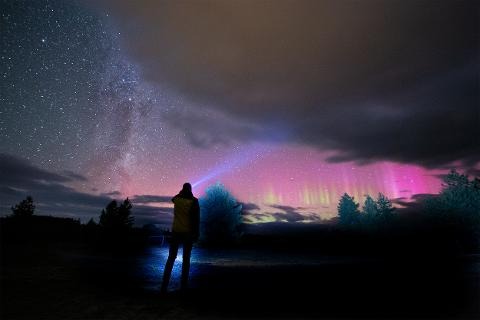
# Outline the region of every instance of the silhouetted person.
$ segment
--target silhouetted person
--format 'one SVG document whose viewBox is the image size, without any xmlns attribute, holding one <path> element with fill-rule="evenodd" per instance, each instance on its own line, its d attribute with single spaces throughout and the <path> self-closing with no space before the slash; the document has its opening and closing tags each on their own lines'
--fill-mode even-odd
<svg viewBox="0 0 480 320">
<path fill-rule="evenodd" d="M 166 292 L 167 290 L 172 270 L 178 251 L 179 245 L 183 245 L 182 275 L 181 280 L 181 290 L 187 289 L 190 265 L 190 259 L 193 243 L 198 240 L 199 234 L 200 209 L 198 199 L 193 196 L 190 183 L 184 183 L 182 190 L 171 200 L 174 204 L 174 217 L 172 229 L 172 237 L 170 243 L 169 255 L 164 270 L 161 292 Z"/>
</svg>

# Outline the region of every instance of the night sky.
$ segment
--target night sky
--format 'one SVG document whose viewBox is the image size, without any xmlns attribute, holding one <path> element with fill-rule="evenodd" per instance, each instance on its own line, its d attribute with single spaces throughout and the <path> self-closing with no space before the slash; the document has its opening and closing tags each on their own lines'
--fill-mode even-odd
<svg viewBox="0 0 480 320">
<path fill-rule="evenodd" d="M 86 1 L 1 1 L 0 130 L 0 214 L 9 214 L 9 207 L 32 194 L 39 213 L 76 217 L 84 221 L 97 216 L 110 199 L 129 197 L 133 200 L 137 225 L 149 222 L 168 224 L 171 219 L 170 198 L 189 180 L 200 197 L 207 186 L 220 180 L 250 212 L 247 221 L 315 221 L 335 216 L 339 195 L 348 192 L 360 201 L 366 195 L 381 192 L 398 202 L 412 201 L 424 194 L 437 193 L 442 185 L 438 177 L 452 168 L 477 176 L 480 169 L 479 4 L 475 1 Z"/>
</svg>

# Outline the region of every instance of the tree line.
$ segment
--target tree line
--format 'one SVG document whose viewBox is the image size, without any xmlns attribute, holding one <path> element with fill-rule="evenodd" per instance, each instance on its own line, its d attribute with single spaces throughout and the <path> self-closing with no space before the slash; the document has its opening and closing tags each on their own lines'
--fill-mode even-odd
<svg viewBox="0 0 480 320">
<path fill-rule="evenodd" d="M 466 175 L 452 171 L 442 178 L 442 189 L 439 194 L 422 201 L 416 215 L 423 218 L 422 224 L 434 228 L 448 232 L 454 231 L 454 237 L 467 237 L 469 242 L 479 242 L 480 236 L 480 180 L 476 178 L 471 179 Z M 238 242 L 243 234 L 242 206 L 222 184 L 217 183 L 207 188 L 204 196 L 199 199 L 201 211 L 201 232 L 200 243 L 207 245 L 226 245 Z M 367 194 L 361 209 L 359 203 L 355 201 L 354 197 L 346 193 L 341 196 L 337 207 L 338 213 L 338 226 L 352 230 L 361 229 L 373 232 L 399 226 L 406 221 L 412 225 L 411 221 L 399 215 L 391 200 L 380 192 L 376 198 Z M 127 198 L 119 203 L 115 200 L 110 201 L 100 214 L 98 225 L 92 217 L 86 225 L 87 233 L 95 235 L 96 239 L 106 242 L 120 238 L 131 233 L 134 223 L 132 212 L 133 204 Z M 24 220 L 34 214 L 35 207 L 32 196 L 29 196 L 11 208 L 12 216 Z"/>
<path fill-rule="evenodd" d="M 132 214 L 132 210 L 133 206 L 128 197 L 119 205 L 116 200 L 112 200 L 101 212 L 98 225 L 107 229 L 114 230 L 123 230 L 132 229 L 134 222 L 134 218 Z M 35 207 L 32 196 L 27 196 L 26 199 L 11 207 L 12 217 L 17 218 L 28 218 L 34 215 Z M 86 225 L 97 225 L 92 217 Z"/>
<path fill-rule="evenodd" d="M 361 210 L 359 208 L 359 203 L 355 202 L 355 198 L 345 193 L 344 193 L 340 199 L 337 207 L 339 220 L 339 223 L 344 226 L 371 225 L 390 221 L 394 216 L 395 209 L 391 201 L 383 194 L 379 192 L 377 199 L 372 198 L 370 195 L 366 195 L 365 201 Z"/>
<path fill-rule="evenodd" d="M 426 198 L 421 204 L 420 208 L 423 213 L 429 215 L 432 219 L 446 220 L 470 223 L 476 227 L 480 222 L 480 179 L 476 178 L 470 179 L 466 174 L 461 174 L 453 170 L 442 178 L 442 187 L 441 192 L 437 195 Z M 359 209 L 359 205 L 352 196 L 346 193 L 341 197 L 337 207 L 338 211 L 339 223 L 346 226 L 351 226 L 391 221 L 395 216 L 395 209 L 391 201 L 380 192 L 377 199 L 373 199 L 370 195 L 366 196 L 362 209 Z"/>
</svg>

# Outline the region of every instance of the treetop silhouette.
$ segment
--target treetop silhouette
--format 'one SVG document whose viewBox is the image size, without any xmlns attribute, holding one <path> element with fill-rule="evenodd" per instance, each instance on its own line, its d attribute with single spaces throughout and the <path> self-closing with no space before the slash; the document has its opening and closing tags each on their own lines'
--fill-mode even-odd
<svg viewBox="0 0 480 320">
<path fill-rule="evenodd" d="M 31 196 L 27 196 L 26 199 L 23 200 L 14 206 L 11 207 L 12 212 L 14 217 L 29 217 L 33 215 L 34 214 L 35 206 L 33 203 L 33 199 Z"/>
</svg>

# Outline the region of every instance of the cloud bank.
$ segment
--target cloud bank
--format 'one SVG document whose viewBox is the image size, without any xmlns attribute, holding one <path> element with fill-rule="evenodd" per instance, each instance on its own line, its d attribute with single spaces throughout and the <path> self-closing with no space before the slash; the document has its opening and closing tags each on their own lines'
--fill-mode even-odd
<svg viewBox="0 0 480 320">
<path fill-rule="evenodd" d="M 387 160 L 418 164 L 428 167 L 444 166 L 454 161 L 461 161 L 467 167 L 472 167 L 480 160 L 479 69 L 479 3 L 475 1 L 405 1 L 401 0 L 335 1 L 150 1 L 104 0 L 102 9 L 113 13 L 122 31 L 124 45 L 142 66 L 144 75 L 147 79 L 175 89 L 187 96 L 198 106 L 193 112 L 195 120 L 192 135 L 211 137 L 191 142 L 205 148 L 205 141 L 217 142 L 212 136 L 224 139 L 278 141 L 305 144 L 337 152 L 329 161 L 354 160 L 360 162 Z M 218 127 L 196 114 L 203 113 L 206 105 L 244 124 L 218 134 Z M 182 121 L 183 115 L 175 121 L 191 133 L 190 121 Z"/>
<path fill-rule="evenodd" d="M 86 181 L 85 177 L 71 172 L 55 173 L 33 166 L 28 161 L 9 155 L 0 153 L 0 215 L 11 214 L 10 207 L 24 199 L 28 194 L 33 197 L 36 207 L 36 214 L 64 216 L 80 219 L 83 223 L 92 218 L 98 221 L 101 210 L 115 197 L 119 200 L 120 194 L 116 192 L 97 195 L 80 192 L 67 185 L 76 181 Z M 163 202 L 171 197 L 166 196 L 136 195 L 131 199 L 134 206 L 132 211 L 135 218 L 135 223 L 140 226 L 146 223 L 154 223 L 166 226 L 170 226 L 173 216 L 173 209 L 169 207 L 160 207 L 148 205 L 148 203 Z"/>
</svg>

